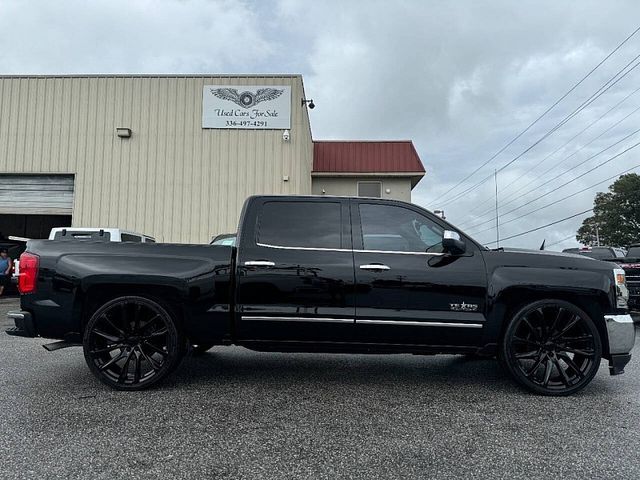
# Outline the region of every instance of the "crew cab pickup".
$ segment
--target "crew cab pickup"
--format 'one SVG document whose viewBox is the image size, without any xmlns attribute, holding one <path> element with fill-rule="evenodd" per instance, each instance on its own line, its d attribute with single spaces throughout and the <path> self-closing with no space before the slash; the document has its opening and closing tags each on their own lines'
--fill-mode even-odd
<svg viewBox="0 0 640 480">
<path fill-rule="evenodd" d="M 636 332 L 626 304 L 628 295 L 623 271 L 616 265 L 572 255 L 542 251 L 488 250 L 441 218 L 413 204 L 381 199 L 333 197 L 254 196 L 246 200 L 238 227 L 236 246 L 42 241 L 30 241 L 21 261 L 21 310 L 7 314 L 16 322 L 9 335 L 61 339 L 47 349 L 82 345 L 89 369 L 103 382 L 116 389 L 135 390 L 155 385 L 173 371 L 188 351 L 204 351 L 216 345 L 238 345 L 258 351 L 371 353 L 454 354 L 497 356 L 511 376 L 528 390 L 547 395 L 568 395 L 586 386 L 597 372 L 602 358 L 609 360 L 610 374 L 622 373 L 634 344 Z"/>
</svg>

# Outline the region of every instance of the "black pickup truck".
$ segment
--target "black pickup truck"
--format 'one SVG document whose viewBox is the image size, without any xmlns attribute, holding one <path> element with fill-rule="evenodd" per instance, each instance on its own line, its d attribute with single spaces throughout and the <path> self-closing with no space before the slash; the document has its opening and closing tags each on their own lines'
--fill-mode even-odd
<svg viewBox="0 0 640 480">
<path fill-rule="evenodd" d="M 331 197 L 254 196 L 246 201 L 238 228 L 236 246 L 37 241 L 30 241 L 21 261 L 21 310 L 8 313 L 17 325 L 7 332 L 12 335 L 61 339 L 47 349 L 82 344 L 88 367 L 101 381 L 117 389 L 134 390 L 152 386 L 168 375 L 189 351 L 203 351 L 216 345 L 240 345 L 257 351 L 496 355 L 516 382 L 535 392 L 548 395 L 569 395 L 591 382 L 603 358 L 608 360 L 611 374 L 623 373 L 635 341 L 635 329 L 626 305 L 628 295 L 624 274 L 617 265 L 572 255 L 537 251 L 488 250 L 444 220 L 413 204 L 379 199 Z"/>
</svg>

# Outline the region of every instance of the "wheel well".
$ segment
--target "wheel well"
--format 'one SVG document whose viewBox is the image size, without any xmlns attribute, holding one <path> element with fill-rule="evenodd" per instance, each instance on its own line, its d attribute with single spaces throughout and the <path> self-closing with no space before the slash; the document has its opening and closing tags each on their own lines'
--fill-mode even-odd
<svg viewBox="0 0 640 480">
<path fill-rule="evenodd" d="M 501 342 L 505 332 L 508 322 L 517 311 L 526 305 L 539 300 L 563 300 L 573 304 L 588 314 L 595 324 L 601 339 L 602 347 L 603 357 L 607 357 L 609 353 L 608 339 L 606 326 L 603 320 L 603 316 L 609 304 L 608 298 L 605 293 L 595 294 L 534 290 L 529 288 L 524 288 L 514 287 L 503 292 L 495 303 L 494 311 L 503 313 L 504 320 L 501 325 L 499 340 Z"/>
<path fill-rule="evenodd" d="M 184 315 L 182 310 L 179 291 L 171 287 L 151 285 L 140 285 L 136 284 L 126 285 L 101 285 L 97 284 L 90 287 L 83 297 L 82 305 L 81 324 L 81 332 L 83 332 L 85 326 L 93 314 L 101 306 L 110 300 L 123 296 L 141 296 L 152 300 L 169 309 L 181 323 Z"/>
</svg>

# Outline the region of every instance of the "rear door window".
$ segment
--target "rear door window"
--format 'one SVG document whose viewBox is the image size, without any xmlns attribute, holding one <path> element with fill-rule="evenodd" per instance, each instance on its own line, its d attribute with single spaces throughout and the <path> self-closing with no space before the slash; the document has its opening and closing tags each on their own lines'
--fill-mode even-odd
<svg viewBox="0 0 640 480">
<path fill-rule="evenodd" d="M 309 248 L 326 248 L 337 249 L 342 248 L 341 229 L 342 229 L 341 206 L 340 202 L 301 202 L 271 201 L 265 203 L 262 207 L 259 219 L 257 242 L 262 245 Z"/>
</svg>

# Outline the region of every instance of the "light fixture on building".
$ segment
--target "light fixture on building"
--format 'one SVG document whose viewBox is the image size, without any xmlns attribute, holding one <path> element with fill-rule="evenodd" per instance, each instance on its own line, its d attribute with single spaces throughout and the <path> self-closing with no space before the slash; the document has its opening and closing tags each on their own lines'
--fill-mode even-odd
<svg viewBox="0 0 640 480">
<path fill-rule="evenodd" d="M 287 129 L 283 131 L 283 133 L 282 137 L 283 141 L 288 142 L 290 141 L 290 133 Z"/>
<path fill-rule="evenodd" d="M 307 104 L 309 109 L 314 109 L 315 107 L 315 105 L 312 98 L 308 100 L 303 98 L 301 100 L 301 106 L 303 106 L 306 104 Z"/>
<path fill-rule="evenodd" d="M 438 216 L 445 220 L 446 218 L 444 210 L 434 210 L 433 213 Z"/>
<path fill-rule="evenodd" d="M 133 131 L 129 128 L 121 127 L 117 127 L 116 130 L 117 136 L 121 138 L 130 138 Z"/>
</svg>

